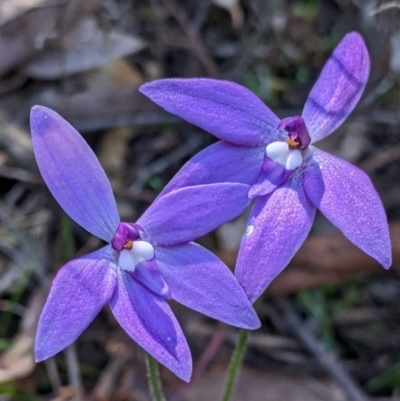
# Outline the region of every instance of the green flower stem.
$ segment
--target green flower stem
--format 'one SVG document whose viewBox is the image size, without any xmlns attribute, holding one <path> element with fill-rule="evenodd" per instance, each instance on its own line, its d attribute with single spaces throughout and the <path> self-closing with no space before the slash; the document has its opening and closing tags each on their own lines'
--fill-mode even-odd
<svg viewBox="0 0 400 401">
<path fill-rule="evenodd" d="M 239 337 L 229 365 L 222 397 L 220 401 L 230 401 L 235 385 L 236 381 L 241 365 L 247 346 L 247 342 L 249 335 L 249 330 L 240 330 Z"/>
<path fill-rule="evenodd" d="M 164 396 L 160 379 L 158 363 L 146 352 L 146 364 L 147 374 L 150 392 L 152 401 L 166 401 Z"/>
</svg>

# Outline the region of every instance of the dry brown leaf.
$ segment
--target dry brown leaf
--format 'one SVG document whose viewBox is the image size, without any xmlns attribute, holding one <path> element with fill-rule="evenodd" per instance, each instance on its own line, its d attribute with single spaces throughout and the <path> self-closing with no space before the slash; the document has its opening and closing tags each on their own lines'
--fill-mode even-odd
<svg viewBox="0 0 400 401">
<path fill-rule="evenodd" d="M 27 11 L 39 6 L 43 6 L 50 3 L 50 0 L 2 0 L 0 3 L 0 26 L 20 16 Z"/>
<path fill-rule="evenodd" d="M 310 237 L 304 244 L 284 272 L 273 281 L 267 292 L 270 295 L 292 293 L 304 288 L 311 288 L 331 283 L 337 283 L 368 272 L 386 273 L 374 259 L 367 255 L 341 234 L 335 235 Z M 398 269 L 400 266 L 400 224 L 391 224 L 390 231 L 392 243 L 393 261 L 392 269 Z"/>
<path fill-rule="evenodd" d="M 0 54 L 8 56 L 0 58 L 0 75 L 4 74 L 40 52 L 49 38 L 59 38 L 87 14 L 99 7 L 101 0 L 88 0 L 84 2 L 77 3 L 76 0 L 71 1 L 63 0 L 59 1 L 49 0 L 1 0 L 0 17 Z M 75 7 L 70 7 L 71 3 Z"/>
<path fill-rule="evenodd" d="M 122 59 L 115 59 L 98 69 L 92 71 L 88 74 L 86 80 L 88 91 L 106 91 L 113 88 L 116 89 L 130 87 L 137 88 L 144 83 L 144 77 L 134 66 Z"/>
<path fill-rule="evenodd" d="M 76 401 L 79 399 L 77 395 L 77 389 L 72 386 L 61 386 L 58 391 L 58 395 L 54 398 L 51 399 L 51 401 Z"/>
<path fill-rule="evenodd" d="M 122 187 L 126 153 L 128 150 L 128 142 L 135 134 L 135 130 L 130 127 L 118 127 L 108 131 L 103 137 L 100 146 L 98 157 L 107 174 L 108 177 L 113 184 L 121 185 Z"/>
<path fill-rule="evenodd" d="M 131 120 L 130 117 L 136 113 L 140 114 L 153 113 L 160 111 L 157 106 L 138 92 L 137 88 L 133 87 L 126 87 L 124 88 L 112 88 L 106 91 L 96 90 L 79 93 L 70 96 L 51 90 L 41 93 L 35 100 L 35 104 L 40 104 L 52 108 L 61 114 L 69 121 L 79 127 L 78 131 L 102 129 L 118 126 L 129 125 Z"/>
<path fill-rule="evenodd" d="M 20 334 L 15 338 L 11 348 L 0 357 L 0 383 L 8 382 L 28 376 L 33 371 L 35 364 L 33 356 L 33 348 L 34 338 L 25 334 Z"/>
<path fill-rule="evenodd" d="M 142 74 L 133 66 L 122 59 L 116 59 L 99 68 L 79 75 L 79 81 L 83 91 L 72 94 L 64 94 L 50 86 L 45 90 L 41 91 L 34 100 L 34 104 L 41 104 L 49 107 L 59 112 L 68 120 L 76 124 L 78 119 L 78 129 L 87 130 L 92 130 L 128 125 L 123 122 L 124 118 L 128 118 L 136 113 L 152 113 L 158 110 L 155 104 L 139 93 L 137 89 L 144 81 Z"/>
<path fill-rule="evenodd" d="M 59 18 L 61 7 L 49 7 L 23 14 L 19 17 L 0 27 L 0 54 L 8 56 L 0 58 L 0 75 L 5 73 L 14 68 L 36 53 L 40 51 L 38 47 L 40 35 L 50 31 L 53 28 L 55 21 Z"/>
<path fill-rule="evenodd" d="M 30 62 L 28 62 L 22 70 L 28 76 L 41 79 L 58 79 L 73 74 L 89 70 L 103 65 L 115 59 L 129 55 L 139 51 L 145 46 L 141 39 L 114 31 L 104 32 L 98 26 L 94 18 L 86 18 L 72 31 L 63 38 L 59 48 L 48 49 L 42 53 Z"/>
<path fill-rule="evenodd" d="M 358 275 L 370 272 L 379 272 L 383 274 L 385 272 L 379 264 L 372 258 L 367 255 L 341 234 L 334 235 L 314 236 L 310 236 L 305 242 L 284 271 L 271 283 L 266 292 L 267 296 L 283 295 L 297 292 L 304 289 L 312 288 L 331 283 L 337 283 L 357 276 Z M 395 223 L 390 225 L 390 231 L 392 243 L 393 261 L 392 269 L 400 269 L 400 224 Z M 232 269 L 236 262 L 237 252 L 232 252 L 222 251 L 217 253 L 220 258 Z"/>
</svg>

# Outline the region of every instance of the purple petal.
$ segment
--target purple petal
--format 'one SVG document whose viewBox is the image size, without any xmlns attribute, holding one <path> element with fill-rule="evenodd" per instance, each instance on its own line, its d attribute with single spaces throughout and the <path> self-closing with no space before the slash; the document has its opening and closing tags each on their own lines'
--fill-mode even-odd
<svg viewBox="0 0 400 401">
<path fill-rule="evenodd" d="M 155 249 L 156 257 L 161 273 L 170 287 L 172 298 L 190 308 L 223 322 L 239 327 L 249 329 L 255 329 L 260 327 L 260 322 L 253 308 L 246 295 L 231 272 L 214 254 L 194 242 L 182 245 L 165 248 L 159 247 Z"/>
<path fill-rule="evenodd" d="M 361 36 L 356 31 L 346 35 L 335 49 L 333 53 L 325 65 L 307 100 L 301 117 L 303 117 L 313 142 L 317 141 L 327 136 L 340 126 L 354 108 L 359 100 L 362 94 L 368 79 L 370 64 L 368 52 Z"/>
<path fill-rule="evenodd" d="M 146 235 L 141 237 L 155 245 L 168 246 L 182 244 L 193 240 L 208 233 L 220 225 L 238 216 L 249 203 L 248 194 L 250 187 L 244 184 L 230 183 L 202 185 L 178 189 L 158 198 L 146 211 L 137 222 L 144 230 Z"/>
<path fill-rule="evenodd" d="M 251 188 L 248 195 L 250 199 L 257 197 L 265 196 L 271 193 L 283 184 L 293 172 L 293 170 L 286 170 L 285 166 L 270 159 L 266 157 L 262 170 L 257 181 Z"/>
<path fill-rule="evenodd" d="M 280 142 L 278 141 L 270 144 L 266 147 L 264 159 L 260 173 L 257 182 L 252 187 L 249 192 L 249 198 L 253 198 L 262 196 L 266 196 L 285 183 L 288 178 L 302 165 L 303 161 L 302 152 L 298 149 L 291 149 L 287 142 Z"/>
<path fill-rule="evenodd" d="M 73 343 L 92 321 L 106 303 L 111 299 L 116 283 L 115 251 L 109 245 L 102 249 L 69 262 L 61 268 L 53 282 L 47 301 L 40 317 L 37 331 L 35 347 L 35 358 L 37 362 L 44 360 L 56 354 Z"/>
<path fill-rule="evenodd" d="M 134 340 L 158 361 L 169 369 L 184 381 L 189 381 L 191 376 L 192 368 L 192 362 L 189 348 L 183 333 L 173 313 L 164 298 L 156 295 L 150 292 L 144 287 L 131 278 L 126 272 L 119 269 L 118 282 L 116 290 L 110 304 L 112 310 L 117 320 L 130 337 Z"/>
<path fill-rule="evenodd" d="M 305 166 L 304 177 L 304 190 L 311 202 L 336 226 L 341 230 L 346 237 L 366 253 L 374 258 L 386 268 L 390 267 L 392 261 L 389 231 L 386 215 L 381 201 L 368 176 L 359 169 L 347 162 L 313 147 Z"/>
<path fill-rule="evenodd" d="M 145 84 L 140 88 L 141 92 L 166 110 L 209 132 L 219 138 L 236 145 L 252 147 L 264 145 L 269 142 L 284 138 L 283 134 L 277 129 L 280 120 L 259 98 L 246 88 L 232 82 L 200 78 L 193 79 L 163 79 Z"/>
<path fill-rule="evenodd" d="M 171 299 L 170 289 L 160 272 L 155 258 L 148 261 L 144 261 L 137 265 L 133 273 L 130 273 L 134 279 L 140 283 L 150 291 L 168 300 Z"/>
<path fill-rule="evenodd" d="M 40 106 L 34 106 L 31 112 L 31 124 L 33 147 L 38 166 L 45 182 L 56 200 L 70 217 L 89 232 L 109 242 L 112 238 L 120 221 L 115 201 L 110 184 L 104 172 L 95 155 L 88 145 L 77 131 L 59 115 L 50 109 Z"/>
<path fill-rule="evenodd" d="M 247 148 L 230 144 L 224 141 L 219 141 L 200 152 L 188 161 L 162 191 L 161 196 L 173 190 L 189 186 L 227 182 L 234 182 L 244 184 L 253 185 L 259 175 L 262 164 L 265 151 L 265 147 Z"/>
<path fill-rule="evenodd" d="M 285 268 L 306 238 L 312 225 L 315 213 L 315 209 L 308 200 L 303 191 L 301 168 L 283 185 L 268 196 L 257 199 L 249 217 L 247 229 L 242 241 L 235 270 L 235 274 L 250 300 L 254 302 L 262 293 L 276 276 Z"/>
</svg>

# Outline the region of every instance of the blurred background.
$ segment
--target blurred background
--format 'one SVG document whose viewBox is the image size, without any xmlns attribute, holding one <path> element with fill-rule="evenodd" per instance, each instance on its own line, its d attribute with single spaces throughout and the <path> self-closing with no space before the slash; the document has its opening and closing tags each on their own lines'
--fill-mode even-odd
<svg viewBox="0 0 400 401">
<path fill-rule="evenodd" d="M 36 103 L 55 109 L 81 132 L 96 153 L 110 178 L 123 221 L 135 221 L 184 163 L 197 152 L 215 141 L 212 136 L 162 111 L 136 91 L 142 83 L 164 77 L 210 77 L 233 80 L 251 89 L 281 117 L 300 114 L 307 95 L 333 48 L 346 33 L 357 29 L 365 38 L 372 61 L 371 75 L 364 95 L 351 117 L 331 136 L 317 145 L 368 172 L 383 200 L 391 226 L 394 260 L 391 271 L 384 271 L 374 261 L 356 248 L 322 217 L 318 215 L 310 235 L 289 266 L 269 287 L 258 306 L 263 328 L 252 334 L 234 401 L 323 401 L 400 400 L 400 26 L 400 2 L 363 0 L 0 0 L 0 400 L 42 400 L 149 401 L 142 350 L 124 333 L 106 307 L 72 347 L 45 363 L 34 364 L 32 353 L 36 324 L 51 282 L 59 267 L 73 256 L 97 249 L 102 243 L 69 220 L 45 188 L 33 158 L 28 122 L 30 107 Z M 194 358 L 194 377 L 188 386 L 162 368 L 162 378 L 170 401 L 217 400 L 238 331 L 172 303 L 187 336 Z M 217 253 L 232 269 L 246 221 L 245 214 L 198 241 Z"/>
</svg>

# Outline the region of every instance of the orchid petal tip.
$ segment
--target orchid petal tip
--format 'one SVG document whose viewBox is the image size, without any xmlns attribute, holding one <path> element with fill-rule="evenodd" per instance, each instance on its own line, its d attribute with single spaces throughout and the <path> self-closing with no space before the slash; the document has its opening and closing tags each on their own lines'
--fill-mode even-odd
<svg viewBox="0 0 400 401">
<path fill-rule="evenodd" d="M 38 349 L 38 347 L 35 347 L 34 353 L 34 357 L 35 363 L 39 363 L 44 361 L 54 355 L 49 354 L 48 356 L 45 351 L 41 349 Z"/>
<path fill-rule="evenodd" d="M 254 324 L 250 325 L 249 328 L 249 329 L 254 330 L 259 329 L 261 326 L 261 322 L 259 318 L 258 319 L 258 315 L 255 320 L 254 318 Z"/>
<path fill-rule="evenodd" d="M 31 117 L 31 122 L 35 119 L 43 118 L 44 117 L 49 116 L 53 117 L 58 116 L 57 113 L 52 110 L 51 109 L 44 106 L 39 105 L 35 105 L 31 108 L 30 119 Z"/>
<path fill-rule="evenodd" d="M 392 259 L 391 257 L 386 260 L 382 262 L 381 261 L 382 266 L 385 270 L 389 270 L 392 265 Z"/>
<path fill-rule="evenodd" d="M 141 94 L 146 94 L 147 89 L 152 86 L 152 82 L 148 82 L 144 84 L 143 84 L 138 88 L 139 92 L 143 93 Z"/>
<path fill-rule="evenodd" d="M 189 383 L 191 379 L 192 375 L 192 369 L 190 368 L 181 373 L 178 377 L 180 378 L 187 383 Z"/>
</svg>

